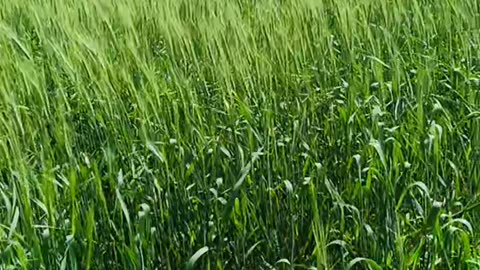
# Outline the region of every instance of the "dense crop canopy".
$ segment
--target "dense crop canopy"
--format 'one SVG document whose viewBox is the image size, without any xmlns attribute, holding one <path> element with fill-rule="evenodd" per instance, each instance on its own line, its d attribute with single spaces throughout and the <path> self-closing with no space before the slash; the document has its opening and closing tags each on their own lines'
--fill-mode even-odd
<svg viewBox="0 0 480 270">
<path fill-rule="evenodd" d="M 168 0 L 2 0 L 0 6 L 0 269 L 311 269 L 479 269 L 480 265 L 480 54 L 480 2 L 476 0 Z"/>
</svg>

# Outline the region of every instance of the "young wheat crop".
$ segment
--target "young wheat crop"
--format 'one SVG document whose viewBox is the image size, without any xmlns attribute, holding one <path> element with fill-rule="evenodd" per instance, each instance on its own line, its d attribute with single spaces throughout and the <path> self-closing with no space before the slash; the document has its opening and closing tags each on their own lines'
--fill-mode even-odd
<svg viewBox="0 0 480 270">
<path fill-rule="evenodd" d="M 0 269 L 441 269 L 480 269 L 480 32 L 480 1 L 474 0 L 142 0 L 0 0 Z"/>
</svg>

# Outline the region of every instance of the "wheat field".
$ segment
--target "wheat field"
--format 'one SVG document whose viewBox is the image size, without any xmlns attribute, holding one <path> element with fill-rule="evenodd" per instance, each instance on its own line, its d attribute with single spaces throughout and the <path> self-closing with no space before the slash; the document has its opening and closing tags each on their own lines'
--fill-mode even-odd
<svg viewBox="0 0 480 270">
<path fill-rule="evenodd" d="M 480 1 L 474 0 L 112 0 L 0 0 L 0 269 L 386 269 L 480 269 Z"/>
</svg>

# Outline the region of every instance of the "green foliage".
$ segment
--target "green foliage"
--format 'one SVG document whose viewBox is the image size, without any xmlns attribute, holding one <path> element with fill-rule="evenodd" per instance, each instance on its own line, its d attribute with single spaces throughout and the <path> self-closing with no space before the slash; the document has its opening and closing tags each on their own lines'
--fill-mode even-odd
<svg viewBox="0 0 480 270">
<path fill-rule="evenodd" d="M 480 264 L 480 59 L 480 4 L 478 0 L 273 0 L 259 1 L 237 0 L 136 0 L 5 0 L 0 9 L 0 269 L 477 269 Z"/>
</svg>

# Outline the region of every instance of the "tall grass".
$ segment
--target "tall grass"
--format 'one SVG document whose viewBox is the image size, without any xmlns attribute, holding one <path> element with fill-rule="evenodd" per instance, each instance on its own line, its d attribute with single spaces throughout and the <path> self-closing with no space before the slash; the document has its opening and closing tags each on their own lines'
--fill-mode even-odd
<svg viewBox="0 0 480 270">
<path fill-rule="evenodd" d="M 0 15 L 0 269 L 310 269 L 473 269 L 480 267 L 480 197 L 480 3 L 476 0 L 268 0 L 264 1 L 232 0 L 140 0 L 3 0 Z"/>
</svg>

